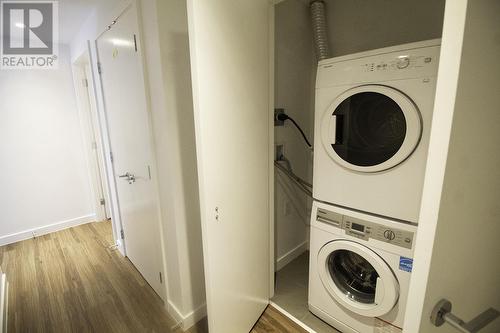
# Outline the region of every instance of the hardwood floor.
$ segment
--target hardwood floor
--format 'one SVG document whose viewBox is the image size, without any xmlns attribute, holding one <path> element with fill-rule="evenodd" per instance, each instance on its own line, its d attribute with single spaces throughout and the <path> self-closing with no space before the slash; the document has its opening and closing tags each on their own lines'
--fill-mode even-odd
<svg viewBox="0 0 500 333">
<path fill-rule="evenodd" d="M 76 227 L 13 244 L 0 247 L 0 265 L 7 274 L 10 285 L 9 290 L 9 299 L 8 332 L 155 332 L 180 333 L 180 329 L 174 330 L 175 322 L 167 313 L 161 300 L 134 267 L 129 260 L 112 248 L 113 242 L 110 222 L 97 222 Z M 301 333 L 306 332 L 272 307 L 268 307 L 251 332 L 256 333 L 284 332 Z M 189 330 L 189 333 L 208 333 L 205 319 Z"/>
<path fill-rule="evenodd" d="M 273 307 L 269 305 L 266 310 L 254 327 L 250 333 L 268 333 L 272 332 L 278 333 L 278 332 L 301 333 L 308 333 L 306 331 L 290 320 Z"/>
<path fill-rule="evenodd" d="M 250 333 L 308 333 L 292 321 L 282 314 L 272 306 L 268 306 L 265 311 L 260 318 L 253 328 Z M 206 320 L 203 320 L 194 327 L 186 333 L 208 333 L 207 324 Z"/>
<path fill-rule="evenodd" d="M 9 307 L 8 332 L 169 332 L 174 323 L 167 314 L 160 299 L 128 260 L 120 255 L 117 251 L 109 248 L 113 244 L 110 221 L 88 224 L 6 246 L 0 248 L 0 265 L 7 274 L 10 285 L 9 290 Z"/>
</svg>

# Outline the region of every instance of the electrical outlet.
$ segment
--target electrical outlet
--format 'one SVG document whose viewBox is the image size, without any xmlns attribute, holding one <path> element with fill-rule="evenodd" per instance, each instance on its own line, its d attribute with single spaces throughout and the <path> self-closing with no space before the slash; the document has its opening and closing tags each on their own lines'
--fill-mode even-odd
<svg viewBox="0 0 500 333">
<path fill-rule="evenodd" d="M 282 114 L 286 112 L 285 111 L 283 108 L 275 108 L 274 111 L 274 126 L 284 126 L 284 121 L 282 120 L 278 120 L 277 117 L 278 114 Z"/>
</svg>

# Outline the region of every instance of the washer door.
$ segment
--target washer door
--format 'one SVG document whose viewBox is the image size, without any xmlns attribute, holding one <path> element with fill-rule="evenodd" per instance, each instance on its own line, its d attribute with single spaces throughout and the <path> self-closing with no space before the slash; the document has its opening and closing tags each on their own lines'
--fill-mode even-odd
<svg viewBox="0 0 500 333">
<path fill-rule="evenodd" d="M 393 272 L 383 259 L 370 249 L 355 242 L 344 240 L 337 240 L 326 244 L 321 249 L 318 255 L 318 273 L 325 288 L 336 301 L 349 310 L 362 316 L 373 317 L 385 315 L 396 305 L 399 295 L 399 284 Z"/>
<path fill-rule="evenodd" d="M 331 158 L 343 167 L 356 171 L 365 172 L 377 172 L 389 169 L 399 164 L 409 157 L 419 143 L 422 131 L 422 124 L 420 114 L 416 106 L 406 95 L 390 87 L 378 85 L 366 85 L 347 90 L 336 99 L 325 113 L 322 120 L 321 136 L 324 147 Z"/>
</svg>

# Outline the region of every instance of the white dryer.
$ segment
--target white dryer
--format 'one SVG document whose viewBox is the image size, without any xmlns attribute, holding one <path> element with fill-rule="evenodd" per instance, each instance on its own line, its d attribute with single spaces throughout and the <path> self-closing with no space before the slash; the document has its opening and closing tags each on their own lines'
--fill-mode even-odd
<svg viewBox="0 0 500 333">
<path fill-rule="evenodd" d="M 351 211 L 322 203 L 314 202 L 312 211 L 311 224 L 309 286 L 309 310 L 317 316 L 344 333 L 364 333 L 383 332 L 399 332 L 402 327 L 413 261 L 412 258 L 416 227 L 374 216 Z"/>
<path fill-rule="evenodd" d="M 323 60 L 318 66 L 316 89 L 313 197 L 317 200 L 396 219 L 417 223 L 423 185 L 434 99 L 440 47 L 440 40 L 431 40 Z"/>
</svg>

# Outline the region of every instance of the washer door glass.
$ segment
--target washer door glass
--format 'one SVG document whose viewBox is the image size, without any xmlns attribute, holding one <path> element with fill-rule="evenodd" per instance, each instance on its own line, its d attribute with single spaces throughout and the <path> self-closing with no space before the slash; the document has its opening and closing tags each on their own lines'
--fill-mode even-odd
<svg viewBox="0 0 500 333">
<path fill-rule="evenodd" d="M 415 105 L 407 96 L 395 89 L 379 85 L 367 85 L 350 89 L 339 95 L 326 111 L 322 120 L 321 129 L 321 136 L 324 147 L 331 158 L 340 165 L 352 170 L 366 172 L 376 172 L 386 170 L 399 164 L 409 157 L 418 145 L 422 131 L 422 125 L 420 115 Z"/>
<path fill-rule="evenodd" d="M 383 94 L 372 92 L 361 92 L 348 97 L 336 108 L 333 114 L 336 118 L 336 141 L 332 146 L 336 153 L 344 160 L 351 164 L 358 166 L 372 166 L 380 164 L 388 160 L 396 154 L 404 142 L 407 128 L 405 116 L 401 108 L 395 101 Z"/>
<path fill-rule="evenodd" d="M 317 259 L 318 274 L 326 292 L 336 301 L 344 307 L 357 314 L 370 317 L 375 317 L 387 314 L 396 304 L 399 296 L 399 284 L 392 270 L 385 261 L 379 255 L 369 248 L 356 242 L 347 240 L 334 240 L 324 245 L 319 251 Z M 385 253 L 389 256 L 393 255 Z"/>
<path fill-rule="evenodd" d="M 379 276 L 377 272 L 369 262 L 359 255 L 353 252 L 346 250 L 337 250 L 330 254 L 328 258 L 328 268 L 332 279 L 338 288 L 350 298 L 354 301 L 372 305 L 375 301 L 375 296 L 377 281 Z"/>
</svg>

